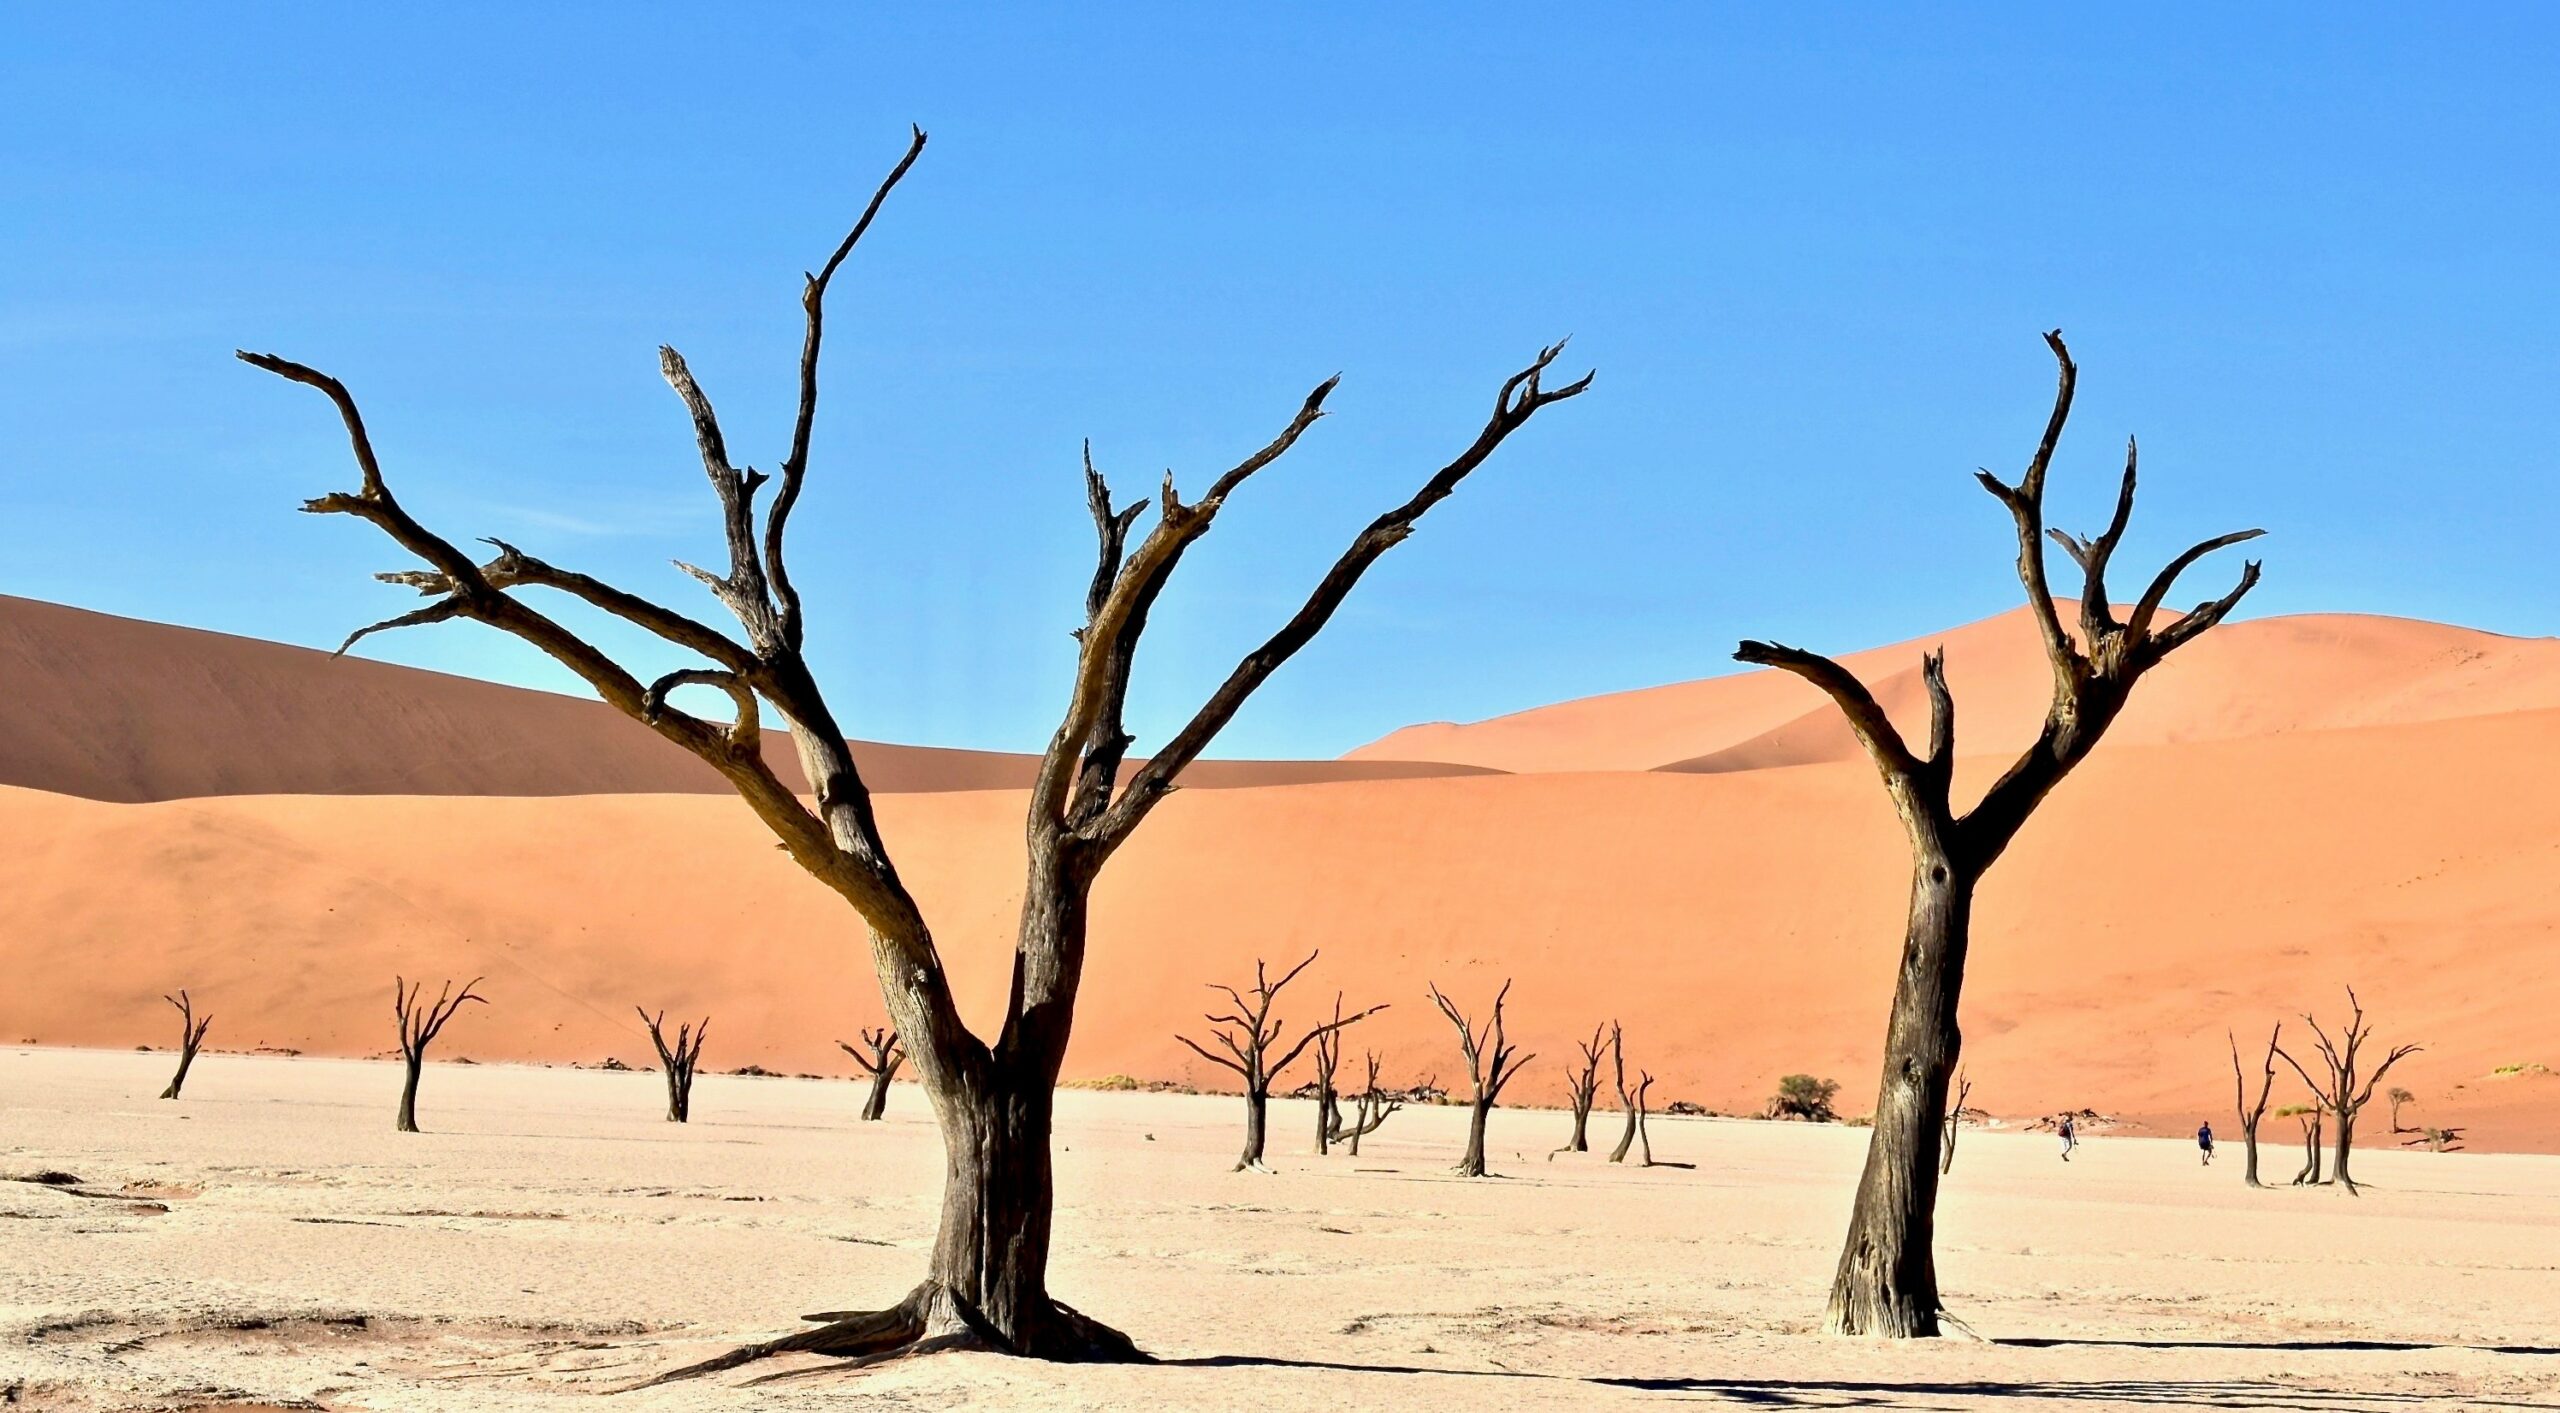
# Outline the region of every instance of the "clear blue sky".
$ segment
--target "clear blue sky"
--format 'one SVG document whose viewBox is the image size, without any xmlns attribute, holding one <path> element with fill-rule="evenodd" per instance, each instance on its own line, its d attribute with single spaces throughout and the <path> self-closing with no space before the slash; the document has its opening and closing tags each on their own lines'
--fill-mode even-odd
<svg viewBox="0 0 2560 1413">
<path fill-rule="evenodd" d="M 666 559 L 714 555 L 709 496 L 653 347 L 677 344 L 720 405 L 739 459 L 770 467 L 787 435 L 799 287 L 919 121 L 934 144 L 835 290 L 830 389 L 796 544 L 820 668 L 857 735 L 1033 749 L 1056 721 L 1091 547 L 1075 461 L 1081 437 L 1132 494 L 1170 464 L 1194 487 L 1282 423 L 1309 385 L 1343 371 L 1332 417 L 1234 504 L 1176 581 L 1143 661 L 1134 721 L 1153 741 L 1289 609 L 1353 531 L 1473 434 L 1499 378 L 1560 333 L 1600 384 L 1539 420 L 1372 575 L 1332 630 L 1276 680 L 1219 745 L 1221 754 L 1331 754 L 1394 726 L 1720 672 L 1745 633 L 1847 651 L 2010 607 L 2004 519 L 1967 473 L 2022 461 L 2051 391 L 2039 329 L 2065 327 L 2085 372 L 2053 509 L 2066 526 L 2101 519 L 2124 434 L 2141 434 L 2148 477 L 2130 560 L 2250 523 L 2272 530 L 2254 614 L 2353 609 L 2551 633 L 2560 331 L 2560 17 L 2527 8 L 2145 7 L 2139 19 L 2020 5 L 1962 19 L 1899 8 L 1183 7 L 840 18 L 829 7 L 254 7 L 21 7 L 0 50 L 0 591 L 316 646 L 413 601 L 364 577 L 402 562 L 367 526 L 294 514 L 301 497 L 354 483 L 325 403 L 229 359 L 237 345 L 313 361 L 356 387 L 403 499 L 455 538 L 485 533 L 710 613 Z M 513 682 L 566 686 L 547 664 L 484 629 L 458 624 L 374 641 L 380 657 Z"/>
</svg>

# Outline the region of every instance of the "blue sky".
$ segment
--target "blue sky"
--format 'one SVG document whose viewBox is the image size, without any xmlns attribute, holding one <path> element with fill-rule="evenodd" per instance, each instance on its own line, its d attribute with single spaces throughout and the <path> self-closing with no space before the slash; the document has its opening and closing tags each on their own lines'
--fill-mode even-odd
<svg viewBox="0 0 2560 1413">
<path fill-rule="evenodd" d="M 1474 434 L 1498 379 L 1560 333 L 1599 386 L 1544 415 L 1373 573 L 1339 621 L 1234 724 L 1220 754 L 1332 754 L 1395 726 L 1715 673 L 1743 634 L 1849 651 L 2010 607 L 2005 519 L 1968 472 L 2017 468 L 2051 393 L 2039 329 L 2063 326 L 2083 365 L 2083 395 L 2052 498 L 2064 525 L 2101 519 L 2125 433 L 2142 435 L 2147 482 L 2128 561 L 2250 523 L 2272 530 L 2253 613 L 2359 610 L 2551 633 L 2560 215 L 2560 18 L 2526 9 L 1992 7 L 1965 18 L 1881 8 L 1198 7 L 952 11 L 447 5 L 414 17 L 371 6 L 20 8 L 0 49 L 1 591 L 315 646 L 411 602 L 364 577 L 401 561 L 362 524 L 294 514 L 301 497 L 354 483 L 325 404 L 229 359 L 240 345 L 320 364 L 357 389 L 403 500 L 454 538 L 487 533 L 704 613 L 713 610 L 665 561 L 714 554 L 709 496 L 653 347 L 678 345 L 719 404 L 739 459 L 770 467 L 787 437 L 799 286 L 920 122 L 934 143 L 837 286 L 816 470 L 794 527 L 819 669 L 857 735 L 1035 749 L 1056 721 L 1091 547 L 1076 467 L 1082 437 L 1129 494 L 1170 466 L 1192 487 L 1271 435 L 1315 381 L 1343 372 L 1331 417 L 1230 507 L 1159 610 L 1132 710 L 1144 748 L 1290 609 L 1351 534 Z M 373 640 L 379 657 L 531 685 L 567 686 L 542 660 L 485 630 L 461 624 Z"/>
</svg>

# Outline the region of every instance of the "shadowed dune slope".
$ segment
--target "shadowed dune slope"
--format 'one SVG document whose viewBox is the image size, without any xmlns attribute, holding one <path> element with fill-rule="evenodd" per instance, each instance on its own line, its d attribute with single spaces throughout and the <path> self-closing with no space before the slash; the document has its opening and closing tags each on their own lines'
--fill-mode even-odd
<svg viewBox="0 0 2560 1413">
<path fill-rule="evenodd" d="M 127 802 L 264 794 L 498 796 L 731 792 L 717 773 L 602 703 L 249 639 L 124 618 L 0 595 L 0 783 L 101 800 Z M 884 793 L 1028 787 L 1037 760 L 1013 754 L 859 742 L 859 762 L 873 790 Z M 1182 776 L 1185 786 L 1208 788 L 1461 773 L 1472 767 L 1366 760 L 1359 762 L 1198 762 Z M 767 751 L 783 780 L 802 781 L 787 740 L 768 732 Z"/>
<path fill-rule="evenodd" d="M 2436 623 L 2363 615 L 2321 614 L 2230 622 L 2190 644 L 2149 675 L 2107 740 L 2111 746 L 2222 739 L 2560 708 L 2560 638 L 2512 638 Z M 1581 699 L 1470 724 L 1437 723 L 1407 727 L 1350 753 L 1348 759 L 1444 760 L 1515 771 L 1676 770 L 1711 773 L 1854 759 L 1860 750 L 1836 712 L 1812 687 L 1786 673 L 1757 670 L 1660 687 Z M 1918 668 L 1923 651 L 1943 645 L 1957 705 L 1961 754 L 2013 754 L 2033 739 L 2051 686 L 2035 623 L 2024 607 L 1928 638 L 1841 656 L 1908 734 L 1924 729 L 1927 710 Z M 2062 602 L 2066 624 L 2076 618 L 2077 604 Z M 1840 645 L 1799 643 L 1820 652 Z"/>
<path fill-rule="evenodd" d="M 1555 1104 L 1571 1039 L 1613 1015 L 1627 1024 L 1631 1060 L 1664 1077 L 1655 1095 L 1731 1110 L 1757 1104 L 1786 1070 L 1838 1076 L 1849 1112 L 1868 1107 L 1899 939 L 1906 862 L 1898 830 L 1866 764 L 1747 771 L 1455 777 L 1177 795 L 1104 874 L 1069 1074 L 1221 1081 L 1171 1039 L 1202 1008 L 1206 981 L 1249 977 L 1252 959 L 1324 950 L 1285 1008 L 1300 1023 L 1336 989 L 1395 1008 L 1354 1032 L 1400 1082 L 1462 1074 L 1447 1028 L 1422 997 L 1428 980 L 1475 1008 L 1510 974 L 1515 1032 L 1539 1057 L 1510 1099 Z M 185 984 L 215 1017 L 211 1043 L 362 1055 L 388 1047 L 390 977 L 488 974 L 492 1006 L 467 1011 L 444 1040 L 449 1055 L 556 1061 L 645 1060 L 631 1004 L 715 1017 L 708 1066 L 842 1072 L 830 1040 L 879 1015 L 866 949 L 843 904 L 794 869 L 735 801 L 670 794 L 498 799 L 255 796 L 126 806 L 0 789 L 0 966 L 0 1040 L 115 1046 L 168 1042 L 161 992 Z M 2418 1122 L 2474 1124 L 2474 1146 L 2560 1150 L 2560 1080 L 2488 1077 L 2499 1066 L 2560 1062 L 2550 1021 L 2560 997 L 2560 710 L 2165 745 L 2107 745 L 2059 791 L 1985 885 L 1964 1011 L 1975 1103 L 2009 1116 L 2087 1105 L 2180 1133 L 2231 1108 L 2226 1026 L 2252 1044 L 2278 1016 L 2339 1009 L 2342 983 L 2358 984 L 2386 1042 L 2427 1043 L 2393 1078 L 2419 1094 Z M 884 827 L 936 927 L 964 1006 L 982 1025 L 1004 996 L 1021 866 L 1018 792 L 906 794 L 882 800 Z"/>
</svg>

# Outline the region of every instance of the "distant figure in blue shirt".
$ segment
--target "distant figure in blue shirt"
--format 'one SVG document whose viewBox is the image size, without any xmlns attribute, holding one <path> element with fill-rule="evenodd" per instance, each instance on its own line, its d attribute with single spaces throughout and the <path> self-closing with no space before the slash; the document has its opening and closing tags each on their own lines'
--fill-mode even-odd
<svg viewBox="0 0 2560 1413">
<path fill-rule="evenodd" d="M 2209 1167 L 2214 1155 L 2214 1133 L 2209 1119 L 2201 1125 L 2197 1133 L 2197 1141 L 2201 1154 L 2201 1164 Z"/>
</svg>

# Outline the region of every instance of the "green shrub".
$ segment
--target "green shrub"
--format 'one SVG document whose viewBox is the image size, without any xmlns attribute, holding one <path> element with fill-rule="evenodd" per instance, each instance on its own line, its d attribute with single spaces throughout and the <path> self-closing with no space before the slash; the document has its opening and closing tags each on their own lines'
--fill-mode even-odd
<svg viewBox="0 0 2560 1413">
<path fill-rule="evenodd" d="M 1769 1118 L 1790 1118 L 1813 1122 L 1832 1122 L 1838 1119 L 1832 1104 L 1840 1087 L 1837 1081 L 1799 1073 L 1786 1075 L 1780 1079 L 1778 1091 L 1770 1100 L 1767 1112 Z"/>
</svg>

